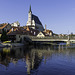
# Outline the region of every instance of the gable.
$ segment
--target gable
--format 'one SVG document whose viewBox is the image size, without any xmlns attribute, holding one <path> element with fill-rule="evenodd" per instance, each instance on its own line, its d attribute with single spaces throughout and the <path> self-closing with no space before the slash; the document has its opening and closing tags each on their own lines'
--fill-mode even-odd
<svg viewBox="0 0 75 75">
<path fill-rule="evenodd" d="M 39 37 L 45 37 L 45 35 L 41 32 L 36 36 Z"/>
</svg>

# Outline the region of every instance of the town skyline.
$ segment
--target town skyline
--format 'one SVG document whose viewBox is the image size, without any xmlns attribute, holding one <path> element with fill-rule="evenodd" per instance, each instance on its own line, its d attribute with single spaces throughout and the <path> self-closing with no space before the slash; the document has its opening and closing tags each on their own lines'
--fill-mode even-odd
<svg viewBox="0 0 75 75">
<path fill-rule="evenodd" d="M 0 14 L 1 12 L 0 17 L 0 24 L 2 23 L 9 22 L 7 23 L 12 23 L 16 21 L 20 21 L 19 22 L 21 26 L 25 26 L 27 22 L 28 18 L 28 13 L 30 5 L 31 5 L 32 9 L 32 13 L 38 16 L 42 23 L 45 29 L 45 24 L 47 25 L 47 29 L 49 29 L 53 31 L 55 33 L 62 34 L 60 33 L 66 34 L 73 32 L 75 34 L 74 28 L 75 26 L 75 20 L 74 22 L 75 18 L 75 1 L 73 0 L 65 0 L 67 1 L 63 0 L 64 1 L 60 0 L 62 1 L 59 0 L 55 1 L 55 0 L 53 1 L 49 0 L 51 1 L 47 0 L 43 1 L 43 4 L 42 1 L 38 0 L 40 1 L 36 1 L 32 0 L 34 1 L 30 0 L 32 1 L 22 0 L 23 1 L 19 0 L 20 1 L 16 0 L 17 1 L 13 0 L 14 1 L 6 0 L 8 1 L 1 0 L 0 3 L 0 7 L 1 11 Z M 38 5 L 39 3 L 39 7 Z"/>
</svg>

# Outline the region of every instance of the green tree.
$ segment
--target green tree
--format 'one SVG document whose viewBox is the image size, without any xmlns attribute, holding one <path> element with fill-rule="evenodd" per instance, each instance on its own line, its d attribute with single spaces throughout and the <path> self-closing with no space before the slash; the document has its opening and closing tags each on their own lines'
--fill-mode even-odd
<svg viewBox="0 0 75 75">
<path fill-rule="evenodd" d="M 3 41 L 7 41 L 8 39 L 7 33 L 3 28 L 1 38 L 2 43 Z"/>
</svg>

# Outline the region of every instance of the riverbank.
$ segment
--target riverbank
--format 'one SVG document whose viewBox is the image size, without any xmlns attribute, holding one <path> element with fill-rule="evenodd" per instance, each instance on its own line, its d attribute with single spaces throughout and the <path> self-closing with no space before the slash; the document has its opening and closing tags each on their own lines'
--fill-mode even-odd
<svg viewBox="0 0 75 75">
<path fill-rule="evenodd" d="M 7 47 L 16 47 L 23 46 L 25 44 L 19 43 L 0 43 L 0 48 Z"/>
</svg>

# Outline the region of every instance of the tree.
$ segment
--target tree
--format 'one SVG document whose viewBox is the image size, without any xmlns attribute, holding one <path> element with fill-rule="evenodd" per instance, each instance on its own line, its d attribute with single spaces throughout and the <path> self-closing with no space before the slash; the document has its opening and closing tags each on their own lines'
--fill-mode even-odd
<svg viewBox="0 0 75 75">
<path fill-rule="evenodd" d="M 2 43 L 3 41 L 7 41 L 8 39 L 8 37 L 6 32 L 3 28 L 1 38 Z"/>
</svg>

